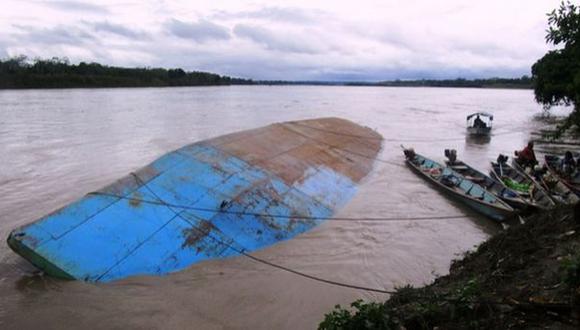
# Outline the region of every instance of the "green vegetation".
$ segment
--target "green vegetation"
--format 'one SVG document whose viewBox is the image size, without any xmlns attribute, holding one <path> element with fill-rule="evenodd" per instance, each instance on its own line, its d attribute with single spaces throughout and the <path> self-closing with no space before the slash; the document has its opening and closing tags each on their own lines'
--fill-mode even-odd
<svg viewBox="0 0 580 330">
<path fill-rule="evenodd" d="M 319 330 L 360 329 L 431 329 L 444 323 L 448 326 L 452 324 L 451 328 L 472 328 L 480 326 L 477 318 L 482 316 L 489 317 L 494 310 L 493 306 L 480 301 L 481 292 L 477 279 L 471 279 L 453 289 L 448 293 L 439 293 L 429 288 L 415 288 L 408 286 L 396 289 L 396 293 L 385 303 L 365 303 L 360 299 L 351 304 L 353 312 L 343 308 L 339 305 L 335 306 L 335 310 L 325 315 L 324 321 L 319 324 Z"/>
<path fill-rule="evenodd" d="M 407 87 L 457 87 L 480 88 L 532 88 L 532 81 L 530 77 L 525 76 L 513 79 L 505 78 L 498 78 L 469 80 L 460 78 L 447 80 L 401 80 L 377 82 L 336 82 L 314 81 L 257 81 L 235 78 L 204 72 L 187 72 L 181 69 L 147 68 L 127 68 L 108 66 L 97 63 L 88 63 L 70 64 L 67 59 L 55 57 L 51 59 L 36 59 L 30 60 L 24 55 L 16 57 L 0 60 L 0 89 L 35 88 L 57 88 L 140 87 L 184 86 L 239 85 L 257 84 L 264 85 L 309 85 L 322 86 L 326 85 Z"/>
<path fill-rule="evenodd" d="M 580 11 L 578 7 L 568 1 L 561 3 L 560 7 L 548 14 L 549 29 L 546 38 L 547 42 L 563 48 L 550 51 L 532 66 L 532 76 L 535 82 L 534 90 L 536 101 L 544 105 L 547 110 L 552 106 L 562 104 L 574 106 L 573 111 L 558 129 L 559 134 L 574 126 L 576 131 L 580 131 Z"/>
<path fill-rule="evenodd" d="M 571 255 L 567 256 L 568 257 L 563 258 L 561 266 L 562 270 L 564 274 L 564 282 L 571 287 L 576 288 L 580 288 L 580 249 L 572 251 Z"/>
<path fill-rule="evenodd" d="M 400 80 L 376 82 L 335 82 L 313 81 L 285 81 L 281 80 L 271 81 L 257 81 L 256 84 L 267 85 L 313 85 L 318 86 L 322 85 L 349 86 L 374 86 L 397 87 L 448 87 L 471 88 L 504 88 L 533 89 L 533 83 L 531 78 L 527 76 L 523 76 L 520 78 L 501 78 L 479 79 L 470 80 L 461 78 L 456 79 L 438 80 L 433 79 L 429 80 L 424 79 L 420 80 Z"/>
<path fill-rule="evenodd" d="M 366 329 L 381 328 L 388 329 L 393 326 L 388 318 L 385 318 L 386 312 L 385 307 L 383 304 L 371 302 L 369 303 L 365 303 L 361 300 L 357 300 L 349 305 L 356 310 L 353 314 L 348 310 L 343 308 L 339 305 L 335 305 L 335 310 L 326 315 L 324 321 L 319 325 L 319 329 L 333 330 L 344 329 Z"/>
<path fill-rule="evenodd" d="M 251 84 L 251 80 L 238 79 L 205 72 L 186 72 L 180 69 L 146 68 L 123 68 L 103 65 L 96 63 L 88 63 L 82 62 L 77 65 L 71 64 L 65 59 L 58 58 L 30 60 L 23 56 L 0 60 L 0 89 L 13 88 L 65 88 L 88 87 L 150 87 L 173 86 L 193 86 Z"/>
<path fill-rule="evenodd" d="M 378 83 L 378 85 L 383 86 L 406 87 L 458 87 L 481 88 L 506 88 L 529 89 L 533 87 L 531 78 L 527 76 L 523 76 L 520 78 L 501 78 L 479 79 L 470 80 L 459 78 L 460 79 L 436 80 L 415 80 L 403 81 L 405 80 L 387 81 Z"/>
</svg>

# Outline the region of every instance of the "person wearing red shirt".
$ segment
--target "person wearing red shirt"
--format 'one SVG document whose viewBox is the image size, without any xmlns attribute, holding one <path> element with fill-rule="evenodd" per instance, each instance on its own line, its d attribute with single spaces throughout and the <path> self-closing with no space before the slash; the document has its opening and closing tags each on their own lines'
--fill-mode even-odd
<svg viewBox="0 0 580 330">
<path fill-rule="evenodd" d="M 533 141 L 530 141 L 524 149 L 518 152 L 516 152 L 517 158 L 517 162 L 523 167 L 532 167 L 538 163 L 533 149 L 534 145 Z"/>
</svg>

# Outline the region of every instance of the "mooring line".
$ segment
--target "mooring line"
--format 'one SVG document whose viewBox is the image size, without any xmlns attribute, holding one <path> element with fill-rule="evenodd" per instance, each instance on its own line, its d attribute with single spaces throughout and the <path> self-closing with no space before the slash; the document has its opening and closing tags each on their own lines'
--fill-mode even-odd
<svg viewBox="0 0 580 330">
<path fill-rule="evenodd" d="M 117 198 L 127 200 L 131 202 L 143 203 L 152 205 L 167 206 L 180 209 L 212 213 L 218 213 L 236 215 L 247 216 L 266 217 L 286 219 L 323 221 L 353 221 L 371 222 L 394 221 L 424 221 L 441 220 L 464 219 L 470 218 L 469 216 L 463 215 L 426 216 L 404 217 L 320 217 L 296 215 L 282 215 L 267 213 L 240 211 L 234 211 L 223 209 L 218 209 L 190 206 L 136 198 L 101 192 L 89 192 L 87 195 L 97 195 Z"/>
</svg>

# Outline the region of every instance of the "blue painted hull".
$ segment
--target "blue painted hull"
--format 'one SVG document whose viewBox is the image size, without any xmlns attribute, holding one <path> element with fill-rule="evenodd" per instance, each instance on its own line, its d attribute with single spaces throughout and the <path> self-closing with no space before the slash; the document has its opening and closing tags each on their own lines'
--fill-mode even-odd
<svg viewBox="0 0 580 330">
<path fill-rule="evenodd" d="M 49 274 L 59 277 L 94 282 L 107 282 L 135 275 L 160 275 L 177 271 L 204 260 L 229 257 L 263 248 L 307 231 L 328 217 L 355 194 L 357 182 L 371 171 L 373 160 L 380 148 L 383 137 L 368 129 L 344 120 L 329 118 L 278 124 L 225 136 L 189 145 L 165 155 L 144 168 L 33 223 L 13 231 L 7 240 L 12 249 Z M 346 153 L 350 151 L 361 152 L 361 147 L 367 158 Z M 335 132 L 354 135 L 349 137 Z"/>
<path fill-rule="evenodd" d="M 499 164 L 492 161 L 490 173 L 491 177 L 499 183 L 507 187 L 503 180 L 508 178 L 520 184 L 527 184 L 531 186 L 535 186 L 535 188 L 528 192 L 515 191 L 523 198 L 535 207 L 544 210 L 552 209 L 556 205 L 550 196 L 547 191 L 546 191 L 532 180 L 525 174 L 521 172 L 517 169 L 506 164 Z"/>
<path fill-rule="evenodd" d="M 498 197 L 487 190 L 456 172 L 452 168 L 444 166 L 434 161 L 420 155 L 413 153 L 413 156 L 407 156 L 406 162 L 413 170 L 445 193 L 463 203 L 472 209 L 498 222 L 502 222 L 511 217 L 515 214 L 514 209 L 504 202 Z M 449 179 L 448 183 L 444 183 L 445 179 Z"/>
<path fill-rule="evenodd" d="M 482 186 L 489 192 L 500 198 L 514 208 L 525 209 L 529 207 L 533 207 L 534 206 L 523 199 L 514 191 L 506 187 L 502 184 L 467 164 L 460 161 L 456 161 L 452 163 L 446 161 L 446 165 L 458 173 Z"/>
</svg>

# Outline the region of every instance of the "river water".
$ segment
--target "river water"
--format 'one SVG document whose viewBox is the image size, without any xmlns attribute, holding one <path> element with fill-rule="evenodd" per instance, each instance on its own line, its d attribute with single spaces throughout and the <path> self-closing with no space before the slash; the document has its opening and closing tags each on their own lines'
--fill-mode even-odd
<svg viewBox="0 0 580 330">
<path fill-rule="evenodd" d="M 301 329 L 314 328 L 336 304 L 346 305 L 357 299 L 384 300 L 387 295 L 334 286 L 314 281 L 240 257 L 197 264 L 184 271 L 162 277 L 140 277 L 99 285 L 60 280 L 34 275 L 34 268 L 10 250 L 4 241 L 12 229 L 30 222 L 147 164 L 167 152 L 199 140 L 282 121 L 332 116 L 345 118 L 377 130 L 385 137 L 380 159 L 388 161 L 377 163 L 353 200 L 336 215 L 343 217 L 417 217 L 466 215 L 468 218 L 387 221 L 383 222 L 329 221 L 298 237 L 254 253 L 259 257 L 313 275 L 335 281 L 387 290 L 408 284 L 419 286 L 447 272 L 451 262 L 501 228 L 492 222 L 449 200 L 404 166 L 400 145 L 413 146 L 417 152 L 442 161 L 444 148 L 456 148 L 461 159 L 487 172 L 489 163 L 500 152 L 509 154 L 522 147 L 533 133 L 547 124 L 538 118 L 542 108 L 534 102 L 532 90 L 279 86 L 235 86 L 231 87 L 40 90 L 0 91 L 0 293 L 0 328 L 90 328 Z M 490 141 L 473 140 L 465 135 L 465 115 L 477 111 L 492 112 L 496 118 Z"/>
</svg>

